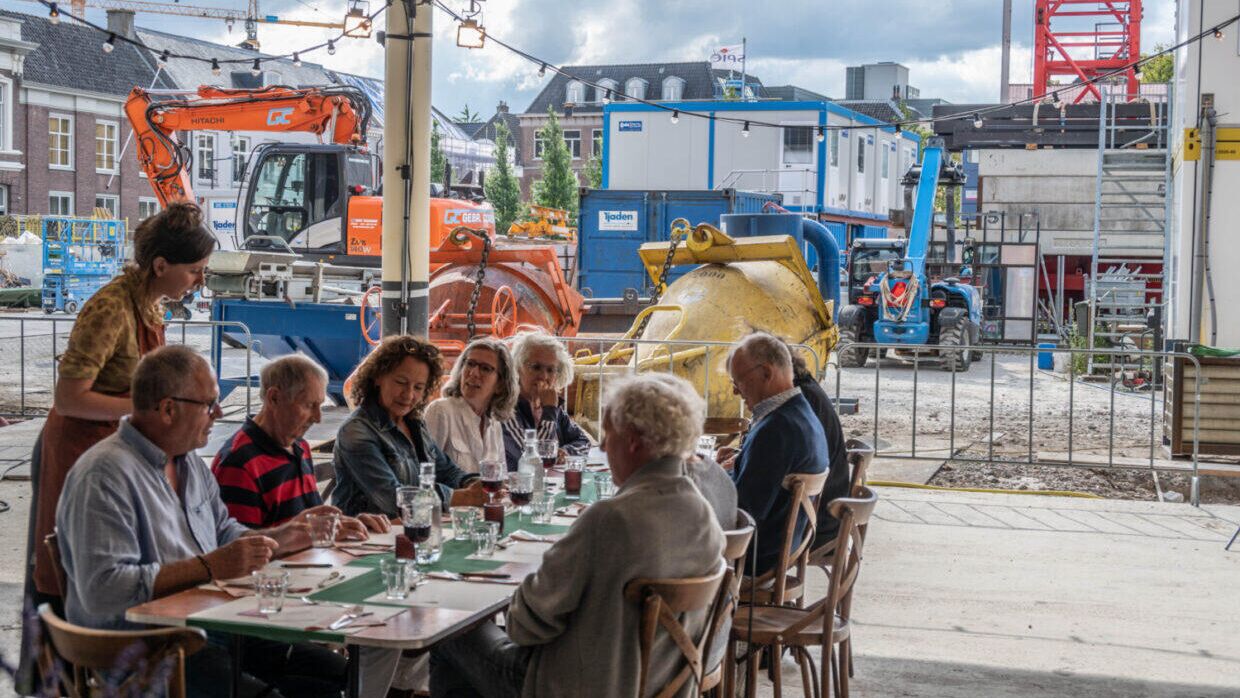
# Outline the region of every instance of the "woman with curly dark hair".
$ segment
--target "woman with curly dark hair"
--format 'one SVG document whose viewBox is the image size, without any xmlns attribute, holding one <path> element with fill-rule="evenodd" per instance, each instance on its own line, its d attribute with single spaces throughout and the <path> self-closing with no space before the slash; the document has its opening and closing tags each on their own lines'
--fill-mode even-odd
<svg viewBox="0 0 1240 698">
<path fill-rule="evenodd" d="M 430 342 L 408 335 L 385 338 L 362 362 L 351 379 L 350 398 L 358 407 L 338 431 L 333 457 L 338 486 L 333 494 L 333 503 L 349 516 L 365 513 L 378 513 L 393 517 L 399 516 L 396 494 L 397 487 L 419 485 L 419 465 L 427 461 L 435 464 L 437 486 L 444 504 L 482 506 L 484 495 L 476 475 L 465 473 L 443 452 L 430 436 L 423 418 L 424 409 L 436 392 L 443 374 L 439 350 Z"/>
<path fill-rule="evenodd" d="M 163 314 L 159 304 L 165 299 L 178 299 L 204 284 L 208 259 L 217 242 L 203 222 L 202 210 L 191 202 L 174 203 L 140 223 L 133 236 L 133 259 L 123 273 L 101 288 L 84 304 L 75 321 L 64 353 L 60 357 L 52 407 L 43 430 L 36 482 L 36 506 L 33 544 L 36 560 L 34 579 L 39 592 L 56 595 L 56 580 L 53 562 L 42 541 L 54 528 L 57 503 L 70 468 L 86 450 L 118 429 L 118 420 L 133 410 L 129 384 L 140 357 L 164 345 Z M 174 409 L 201 411 L 202 406 L 177 403 Z"/>
</svg>

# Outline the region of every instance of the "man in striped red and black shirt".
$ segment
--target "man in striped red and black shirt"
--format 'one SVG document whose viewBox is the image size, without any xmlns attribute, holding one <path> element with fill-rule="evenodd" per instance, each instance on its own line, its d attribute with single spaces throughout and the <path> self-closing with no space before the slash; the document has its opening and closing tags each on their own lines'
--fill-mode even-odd
<svg viewBox="0 0 1240 698">
<path fill-rule="evenodd" d="M 219 485 L 221 497 L 233 518 L 254 529 L 279 525 L 307 509 L 323 504 L 314 472 L 313 459 L 303 435 L 321 419 L 321 405 L 326 399 L 327 376 L 325 371 L 310 359 L 295 354 L 283 357 L 266 365 L 260 375 L 262 406 L 258 414 L 246 420 L 242 427 L 221 449 L 214 460 L 212 470 Z M 370 531 L 385 532 L 391 528 L 383 517 L 364 515 L 359 518 Z"/>
</svg>

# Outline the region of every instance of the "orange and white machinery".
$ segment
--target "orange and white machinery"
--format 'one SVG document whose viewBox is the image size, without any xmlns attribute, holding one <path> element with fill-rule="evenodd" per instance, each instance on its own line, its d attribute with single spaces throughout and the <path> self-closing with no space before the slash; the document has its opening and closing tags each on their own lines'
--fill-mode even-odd
<svg viewBox="0 0 1240 698">
<path fill-rule="evenodd" d="M 180 132 L 199 130 L 230 131 L 304 132 L 318 135 L 324 144 L 270 143 L 258 147 L 251 153 L 237 203 L 237 219 L 231 247 L 251 249 L 288 249 L 308 257 L 347 265 L 378 266 L 382 225 L 379 158 L 365 148 L 366 127 L 370 117 L 370 103 L 360 90 L 347 86 L 300 88 L 277 86 L 255 89 L 232 89 L 204 86 L 195 91 L 132 90 L 124 108 L 135 132 L 138 159 L 161 203 L 194 199 L 191 178 L 192 150 L 177 137 Z M 435 246 L 460 224 L 494 233 L 494 213 L 488 205 L 450 198 L 431 198 L 431 246 Z"/>
</svg>

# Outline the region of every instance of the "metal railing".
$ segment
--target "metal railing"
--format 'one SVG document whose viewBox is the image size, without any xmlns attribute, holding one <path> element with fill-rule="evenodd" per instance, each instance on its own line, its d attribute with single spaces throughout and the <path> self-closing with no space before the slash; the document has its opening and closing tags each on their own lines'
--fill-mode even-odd
<svg viewBox="0 0 1240 698">
<path fill-rule="evenodd" d="M 17 337 L 0 337 L 0 343 L 16 339 L 18 343 L 19 407 L 17 412 L 7 411 L 0 414 L 5 417 L 24 418 L 42 416 L 51 405 L 50 400 L 47 408 L 28 406 L 28 345 L 33 338 L 50 336 L 46 334 L 27 335 L 28 326 L 51 325 L 50 352 L 41 352 L 33 358 L 37 361 L 46 361 L 51 390 L 54 395 L 58 377 L 58 365 L 60 349 L 60 338 L 66 339 L 77 317 L 49 317 L 17 315 L 13 316 L 0 316 L 0 323 L 18 323 L 20 332 Z M 252 413 L 253 355 L 257 345 L 248 326 L 238 321 L 190 320 L 170 320 L 165 322 L 166 336 L 170 338 L 175 332 L 174 328 L 180 325 L 180 344 L 189 345 L 188 327 L 211 327 L 211 332 L 208 359 L 218 374 L 223 369 L 223 354 L 215 337 L 226 327 L 233 328 L 244 336 L 245 364 L 245 374 L 244 385 L 246 389 L 245 404 L 247 414 Z M 67 330 L 60 328 L 68 324 Z"/>
<path fill-rule="evenodd" d="M 989 371 L 986 381 L 968 380 L 970 373 L 942 372 L 938 345 L 900 345 L 906 362 L 895 363 L 879 358 L 871 368 L 847 370 L 852 378 L 871 370 L 873 379 L 871 414 L 859 413 L 858 419 L 870 418 L 870 436 L 881 457 L 1017 465 L 1153 471 L 1158 490 L 1157 471 L 1191 472 L 1191 503 L 1199 505 L 1199 445 L 1201 385 L 1205 380 L 1196 357 L 1185 352 L 1071 348 L 1043 348 L 1032 346 L 970 346 L 969 351 L 982 357 L 968 371 Z M 1076 379 L 1086 374 L 1077 366 L 1093 354 L 1134 357 L 1140 363 L 1182 359 L 1191 364 L 1194 377 L 1192 395 L 1192 461 L 1179 468 L 1159 463 L 1156 453 L 1163 441 L 1158 435 L 1165 409 L 1166 390 L 1141 394 L 1123 390 L 1123 381 L 1114 372 L 1107 383 L 1082 383 Z M 947 409 L 946 445 L 941 432 L 932 432 L 926 424 L 926 376 L 931 368 L 940 387 L 946 375 L 946 404 L 934 409 Z M 1056 375 L 1035 367 L 1038 353 L 1067 355 L 1066 389 L 1038 396 L 1038 374 Z M 1066 423 L 1066 453 L 1044 453 L 1036 447 L 1036 418 L 1061 407 L 1049 417 Z M 1078 429 L 1078 391 L 1107 390 L 1106 408 L 1099 414 L 1086 415 L 1092 428 Z M 997 423 L 1024 429 L 1024 449 L 996 451 L 1000 434 Z M 1122 437 L 1145 436 L 1144 444 L 1122 443 L 1121 450 L 1135 446 L 1146 452 L 1142 458 L 1116 456 L 1117 419 L 1122 420 Z M 892 406 L 893 399 L 884 400 L 884 376 L 904 378 L 898 388 L 908 404 L 906 409 Z M 963 400 L 971 400 L 968 407 L 978 407 L 976 391 L 972 397 L 961 395 L 960 387 L 966 383 L 985 391 L 984 415 L 962 413 Z M 828 368 L 827 382 L 833 380 L 836 401 L 842 396 L 844 374 L 833 361 Z M 1148 416 L 1127 408 L 1117 410 L 1117 400 L 1146 399 L 1149 404 Z M 857 342 L 851 346 L 881 355 L 893 345 Z M 1027 385 L 1015 383 L 1025 375 L 1016 370 L 1028 364 Z M 905 416 L 909 416 L 909 428 L 892 426 Z M 1084 457 L 1105 449 L 1105 459 Z M 924 444 L 937 436 L 939 443 L 928 449 Z M 1105 419 L 1105 430 L 1096 429 L 1100 419 Z M 984 453 L 973 453 L 981 440 Z M 1189 395 L 1185 387 L 1185 420 Z M 1065 398 L 1067 406 L 1056 404 L 1054 400 Z M 996 406 L 1005 412 L 997 421 Z M 979 440 L 977 424 L 983 425 Z M 933 421 L 941 421 L 942 415 L 936 414 Z M 1007 359 L 1000 370 L 1000 357 Z M 1139 431 L 1133 425 L 1140 418 Z"/>
<path fill-rule="evenodd" d="M 785 195 L 784 207 L 792 209 L 814 210 L 817 205 L 817 169 L 788 168 L 786 169 L 746 169 L 732 170 L 714 189 L 733 189 L 763 193 L 781 193 Z M 791 201 L 798 195 L 801 201 Z"/>
</svg>

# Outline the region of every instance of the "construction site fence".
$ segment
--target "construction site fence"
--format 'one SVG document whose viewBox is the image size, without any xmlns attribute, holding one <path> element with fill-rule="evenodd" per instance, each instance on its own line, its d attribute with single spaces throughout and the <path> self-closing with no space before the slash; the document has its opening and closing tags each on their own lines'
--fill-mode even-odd
<svg viewBox="0 0 1240 698">
<path fill-rule="evenodd" d="M 37 372 L 46 371 L 53 396 L 58 379 L 58 367 L 60 356 L 76 318 L 72 317 L 40 317 L 20 315 L 16 316 L 0 316 L 0 327 L 18 324 L 19 330 L 17 350 L 20 396 L 17 412 L 6 408 L 0 415 L 9 418 L 26 418 L 43 416 L 51 404 L 50 396 L 45 407 L 32 405 L 28 401 L 28 377 L 33 378 Z M 179 338 L 179 344 L 190 345 L 189 327 L 210 327 L 210 350 L 200 351 L 217 370 L 223 369 L 223 343 L 215 341 L 226 328 L 243 336 L 244 364 L 245 409 L 247 415 L 252 414 L 253 356 L 259 345 L 253 338 L 249 327 L 239 321 L 179 320 L 173 319 L 164 322 L 166 340 L 170 343 Z M 43 350 L 33 345 L 42 338 L 50 338 L 50 350 Z M 52 332 L 34 331 L 50 325 Z M 1 341 L 8 343 L 13 339 L 6 336 Z"/>
<path fill-rule="evenodd" d="M 857 400 L 859 417 L 849 419 L 855 430 L 857 419 L 869 420 L 868 436 L 881 458 L 1012 465 L 1150 471 L 1160 495 L 1158 472 L 1185 472 L 1191 477 L 1190 500 L 1195 507 L 1200 503 L 1199 456 L 1201 384 L 1206 381 L 1197 358 L 1186 352 L 1022 346 L 970 346 L 976 358 L 965 372 L 945 372 L 938 345 L 900 345 L 901 360 L 871 358 L 864 368 L 840 368 L 836 360 L 829 361 L 823 381 L 830 394 L 832 383 L 836 402 Z M 1185 385 L 1182 405 L 1186 416 L 1192 414 L 1191 461 L 1176 463 L 1160 458 L 1163 445 L 1163 421 L 1169 396 L 1165 384 L 1140 393 L 1124 387 L 1123 376 L 1113 373 L 1101 382 L 1086 382 L 1077 365 L 1099 355 L 1111 355 L 1145 367 L 1181 358 L 1193 369 L 1192 391 Z M 1039 374 L 1062 377 L 1067 386 L 1065 451 L 1043 453 L 1035 446 L 1038 435 L 1034 418 L 1059 406 L 1051 402 L 1039 402 L 1036 379 Z M 919 421 L 919 398 L 926 395 L 927 376 L 935 377 L 930 389 L 938 394 L 947 382 L 947 436 L 929 427 L 924 407 Z M 986 399 L 982 445 L 965 431 L 977 434 L 977 414 L 960 414 L 966 400 L 975 408 L 978 398 L 961 398 L 957 389 L 967 381 L 972 387 L 978 385 L 975 371 L 985 372 Z M 1015 413 L 1023 431 L 1024 448 L 996 450 L 1000 434 L 996 427 L 997 409 L 1009 429 Z M 1107 408 L 1103 414 L 1077 415 L 1079 393 L 1100 390 L 1107 392 Z M 1119 451 L 1144 450 L 1141 458 L 1117 454 L 1116 434 L 1117 420 L 1127 420 L 1124 433 L 1133 435 L 1132 420 L 1138 419 L 1144 443 L 1122 442 Z M 1061 374 L 1038 368 L 1038 354 L 1062 355 L 1067 369 Z M 857 382 L 851 379 L 848 393 L 842 388 L 845 373 L 853 377 L 872 373 L 872 389 L 857 390 Z M 880 358 L 892 345 L 859 342 L 850 345 Z M 1131 405 L 1132 399 L 1148 399 L 1149 411 L 1117 410 L 1117 403 Z M 1105 420 L 1106 429 L 1097 429 L 1100 420 Z M 909 418 L 907 428 L 902 424 L 904 415 Z M 1078 429 L 1078 417 L 1087 424 Z M 942 422 L 942 415 L 935 414 L 935 422 Z"/>
</svg>

